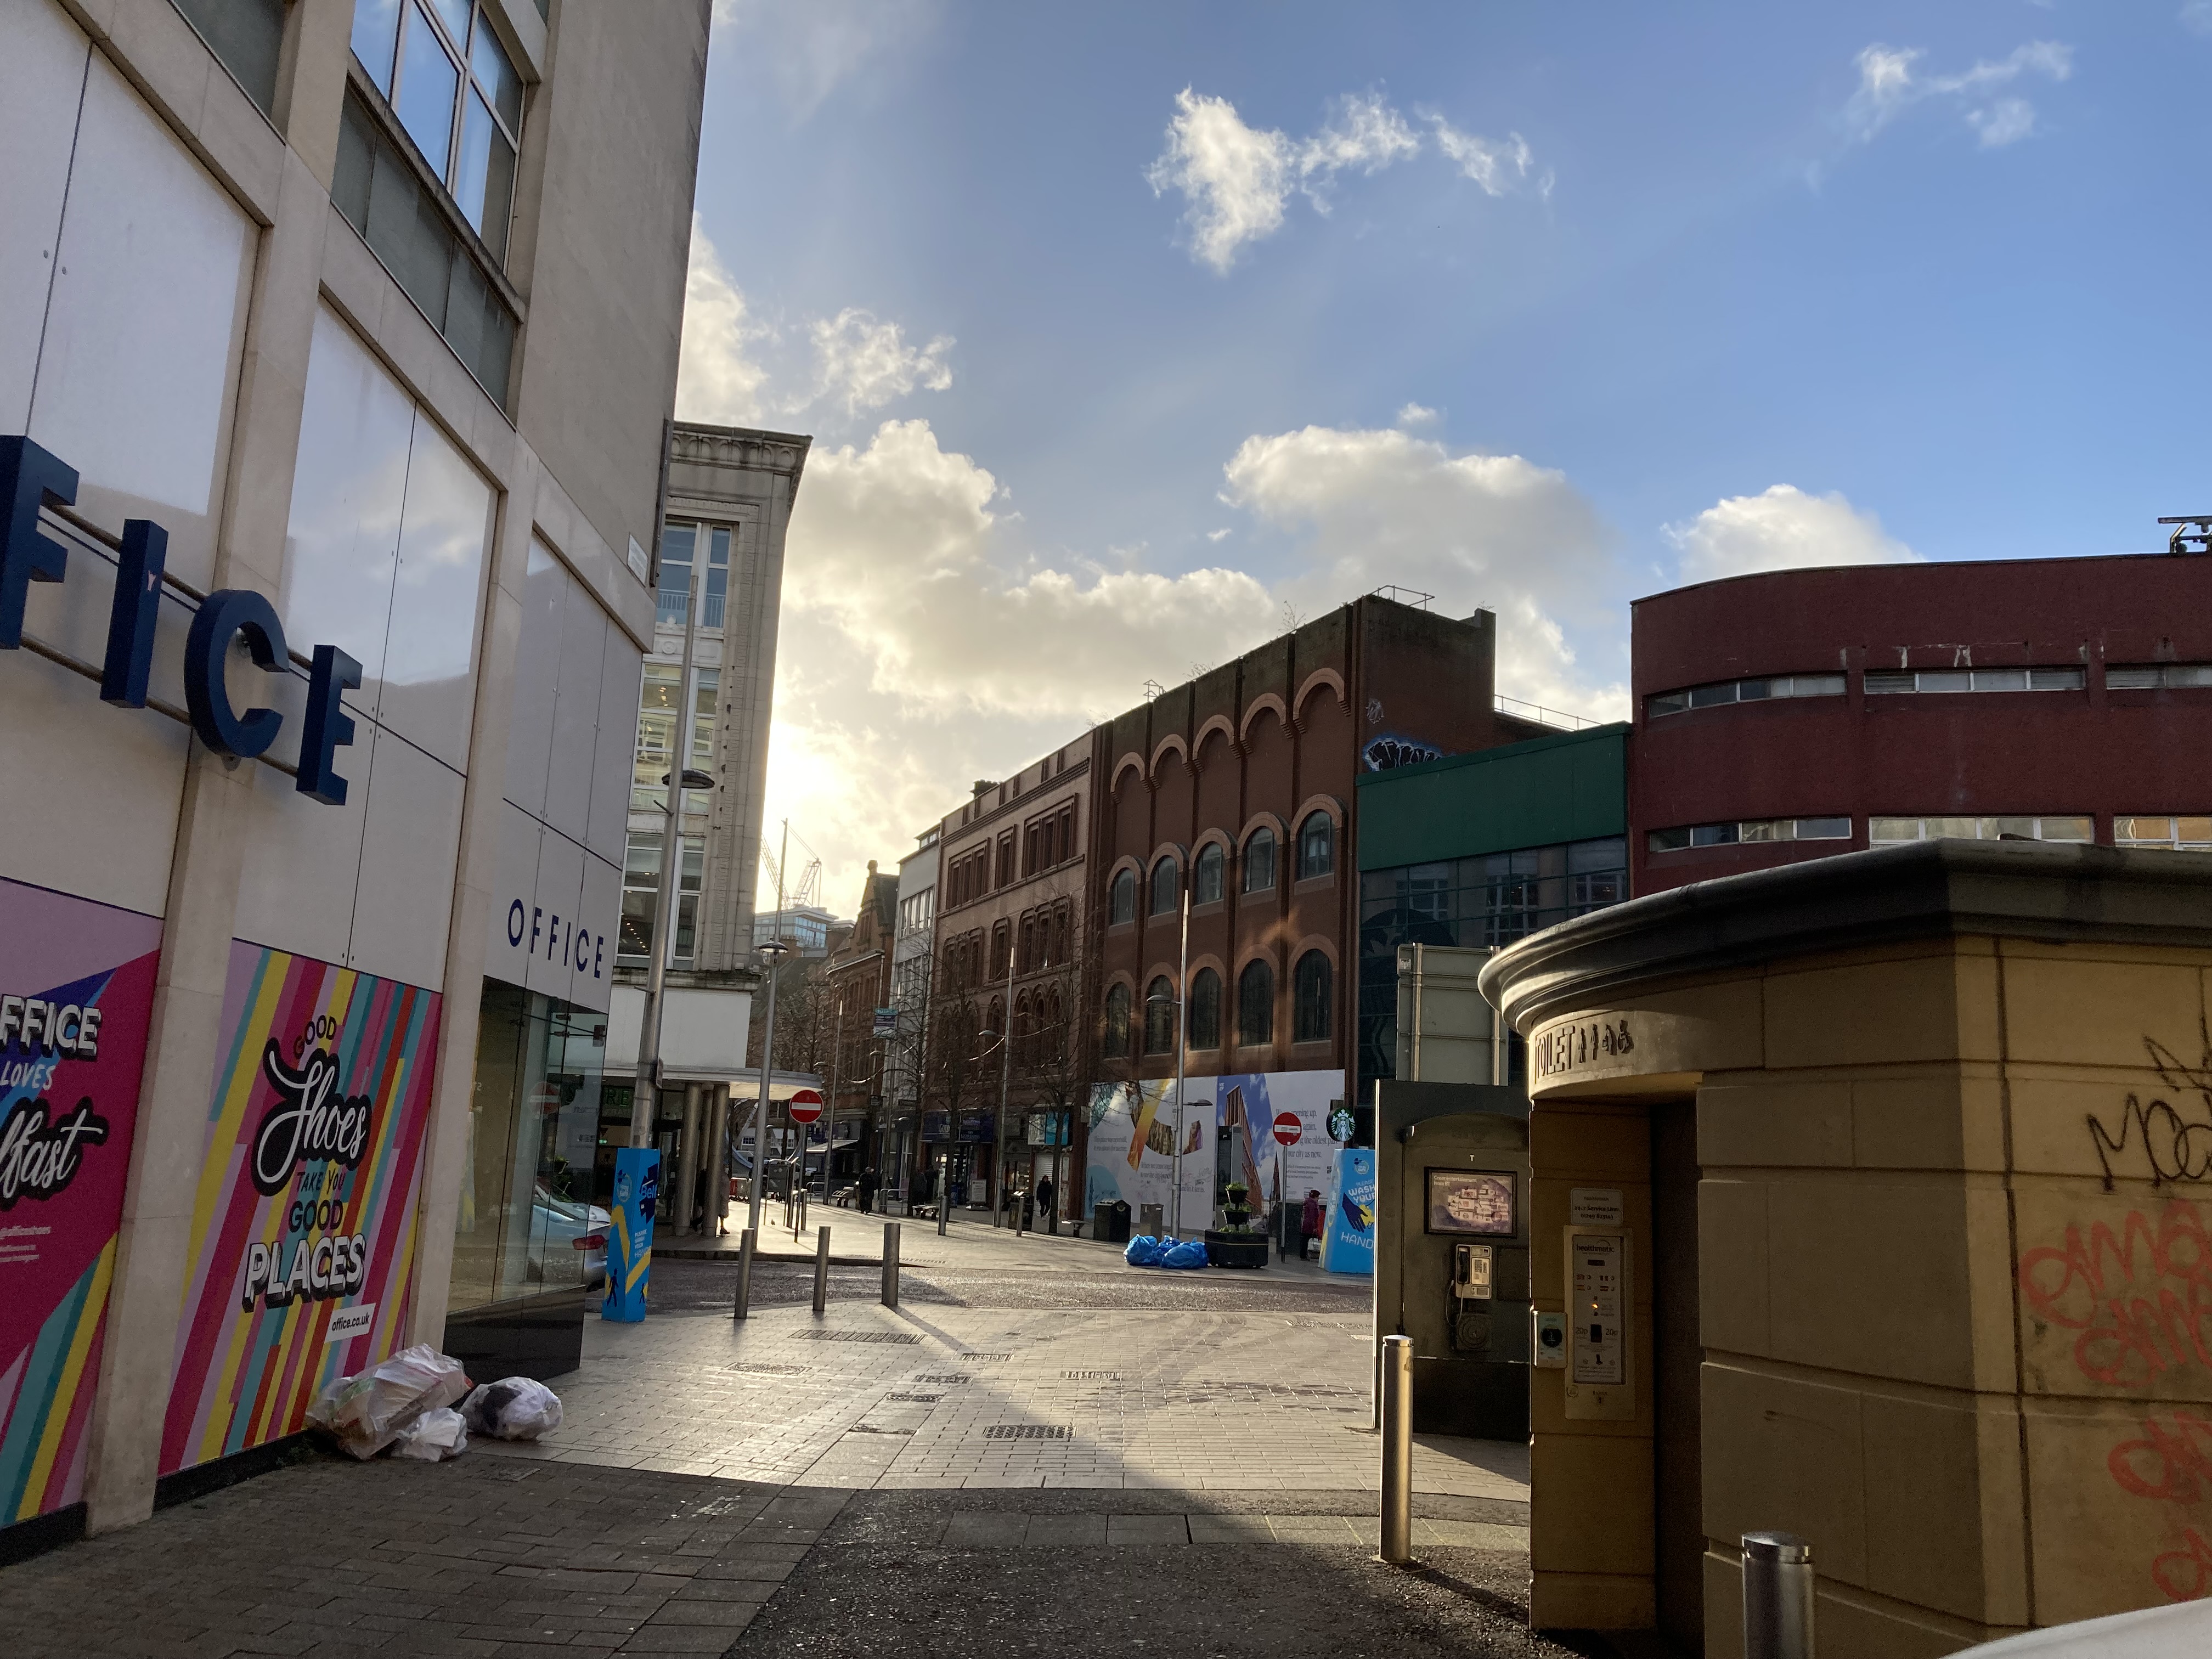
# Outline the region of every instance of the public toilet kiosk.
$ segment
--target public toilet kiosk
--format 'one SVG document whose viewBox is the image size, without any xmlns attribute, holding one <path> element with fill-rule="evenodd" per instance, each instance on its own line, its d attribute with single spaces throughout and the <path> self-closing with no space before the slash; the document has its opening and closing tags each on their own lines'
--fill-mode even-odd
<svg viewBox="0 0 2212 1659">
<path fill-rule="evenodd" d="M 1558 1320 L 1561 1364 L 1532 1368 L 1532 1621 L 1540 1628 L 1660 1629 L 1697 1654 L 1740 1655 L 1741 1535 L 1779 1528 L 1812 1541 L 1821 1659 L 1946 1653 L 2006 1633 L 2212 1593 L 2212 854 L 1942 840 L 1818 860 L 1669 890 L 1572 921 L 1520 942 L 1486 964 L 1480 983 L 1528 1046 L 1530 1284 L 1538 1326 Z"/>
</svg>

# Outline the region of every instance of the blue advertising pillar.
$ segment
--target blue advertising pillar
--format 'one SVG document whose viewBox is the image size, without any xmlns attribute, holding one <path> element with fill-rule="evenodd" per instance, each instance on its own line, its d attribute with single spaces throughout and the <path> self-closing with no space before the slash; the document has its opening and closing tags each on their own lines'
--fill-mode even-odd
<svg viewBox="0 0 2212 1659">
<path fill-rule="evenodd" d="M 1322 1261 L 1326 1272 L 1370 1277 L 1374 1273 L 1376 1194 L 1376 1155 L 1371 1147 L 1340 1149 L 1334 1157 L 1329 1198 L 1324 1219 Z"/>
<path fill-rule="evenodd" d="M 641 1322 L 647 1312 L 652 1240 L 659 1178 L 660 1154 L 657 1149 L 625 1147 L 617 1150 L 611 1227 L 607 1247 L 607 1285 L 602 1318 L 625 1322 Z"/>
</svg>

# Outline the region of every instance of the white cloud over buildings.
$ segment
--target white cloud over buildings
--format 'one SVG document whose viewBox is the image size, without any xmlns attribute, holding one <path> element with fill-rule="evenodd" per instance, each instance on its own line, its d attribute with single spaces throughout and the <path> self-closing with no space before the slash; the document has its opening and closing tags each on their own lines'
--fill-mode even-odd
<svg viewBox="0 0 2212 1659">
<path fill-rule="evenodd" d="M 1838 492 L 1815 495 L 1781 483 L 1758 495 L 1726 498 L 1684 523 L 1667 526 L 1663 534 L 1681 552 L 1679 581 L 1687 584 L 1764 571 L 1804 568 L 1912 562 L 1920 556 L 1885 532 L 1875 514 L 1856 507 Z"/>
</svg>

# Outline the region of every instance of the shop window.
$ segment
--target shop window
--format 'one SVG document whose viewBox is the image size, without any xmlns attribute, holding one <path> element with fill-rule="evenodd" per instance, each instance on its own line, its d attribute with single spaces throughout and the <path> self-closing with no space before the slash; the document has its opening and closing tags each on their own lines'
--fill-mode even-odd
<svg viewBox="0 0 2212 1659">
<path fill-rule="evenodd" d="M 1237 987 L 1237 1030 L 1239 1046 L 1252 1047 L 1269 1044 L 1273 1041 L 1274 984 L 1272 968 L 1266 961 L 1256 959 L 1248 964 L 1240 974 Z"/>
<path fill-rule="evenodd" d="M 1749 820 L 1679 827 L 1650 832 L 1647 847 L 1655 854 L 1695 847 L 1796 841 L 1848 840 L 1852 834 L 1851 819 L 1846 816 Z"/>
<path fill-rule="evenodd" d="M 1867 695 L 1943 694 L 1974 692 L 2080 690 L 2086 686 L 2086 670 L 2078 666 L 2056 666 L 1932 671 L 1867 672 L 1863 678 Z"/>
<path fill-rule="evenodd" d="M 1218 902 L 1224 896 L 1225 873 L 1225 854 L 1220 844 L 1213 842 L 1202 848 L 1194 861 L 1193 877 L 1193 903 L 1201 905 Z"/>
<path fill-rule="evenodd" d="M 1696 708 L 1778 699 L 1844 695 L 1846 688 L 1845 676 L 1838 672 L 1746 678 L 1715 683 L 1653 695 L 1646 699 L 1647 714 L 1655 718 Z"/>
<path fill-rule="evenodd" d="M 1875 817 L 1869 819 L 1869 841 L 1875 845 L 1946 838 L 1993 840 L 2033 840 L 2085 843 L 2094 840 L 2094 818 L 2087 815 L 2045 815 L 2041 816 L 1933 817 Z"/>
<path fill-rule="evenodd" d="M 352 51 L 419 152 L 481 240 L 494 262 L 503 262 L 507 248 L 522 112 L 522 82 L 482 6 L 457 0 L 356 0 L 352 35 Z"/>
<path fill-rule="evenodd" d="M 1327 811 L 1316 811 L 1308 816 L 1299 829 L 1297 847 L 1297 879 L 1303 880 L 1328 876 L 1334 871 L 1334 823 Z"/>
<path fill-rule="evenodd" d="M 1193 977 L 1189 995 L 1188 1046 L 1194 1050 L 1214 1050 L 1220 1047 L 1222 985 L 1219 975 L 1211 968 L 1204 968 Z"/>
<path fill-rule="evenodd" d="M 1276 839 L 1270 829 L 1263 827 L 1255 830 L 1245 844 L 1243 862 L 1242 891 L 1247 895 L 1273 891 L 1276 885 Z"/>
<path fill-rule="evenodd" d="M 272 114 L 287 0 L 176 0 L 178 8 L 216 56 L 266 117 Z"/>
<path fill-rule="evenodd" d="M 2134 665 L 2107 665 L 2105 681 L 2108 690 L 2203 688 L 2212 687 L 2212 665 L 2170 663 Z"/>
<path fill-rule="evenodd" d="M 1294 970 L 1293 997 L 1293 1042 L 1325 1042 L 1331 1036 L 1333 975 L 1326 955 L 1317 950 L 1306 952 L 1298 961 Z"/>
<path fill-rule="evenodd" d="M 1132 999 L 1128 985 L 1118 983 L 1109 988 L 1105 1001 L 1105 1014 L 1103 1053 L 1108 1058 L 1127 1058 L 1129 1054 Z"/>
<path fill-rule="evenodd" d="M 1152 868 L 1150 883 L 1150 915 L 1158 916 L 1175 914 L 1178 908 L 1181 896 L 1180 867 L 1175 858 L 1170 855 L 1163 857 Z"/>
<path fill-rule="evenodd" d="M 1148 1054 L 1165 1054 L 1173 1051 L 1176 1018 L 1176 1000 L 1170 981 L 1164 975 L 1155 977 L 1147 988 L 1144 1016 L 1145 1052 Z"/>
<path fill-rule="evenodd" d="M 607 1017 L 487 978 L 483 989 L 469 1132 L 465 1139 L 451 1285 L 451 1305 L 455 1310 L 585 1288 L 604 1275 L 608 1212 L 593 1202 Z"/>
<path fill-rule="evenodd" d="M 2114 844 L 2124 848 L 2212 850 L 2212 816 L 2126 816 L 2114 817 Z"/>
</svg>

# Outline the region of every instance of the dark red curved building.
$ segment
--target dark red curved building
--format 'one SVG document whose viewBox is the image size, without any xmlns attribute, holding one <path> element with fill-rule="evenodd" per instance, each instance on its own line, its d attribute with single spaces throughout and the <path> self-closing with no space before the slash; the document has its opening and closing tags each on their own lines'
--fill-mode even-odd
<svg viewBox="0 0 2212 1659">
<path fill-rule="evenodd" d="M 1851 567 L 1768 573 L 1698 584 L 1637 601 L 1632 608 L 1633 732 L 1629 783 L 1632 890 L 1637 893 L 1899 840 L 2016 836 L 2126 846 L 2212 846 L 2212 557 L 2166 555 Z"/>
</svg>

